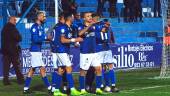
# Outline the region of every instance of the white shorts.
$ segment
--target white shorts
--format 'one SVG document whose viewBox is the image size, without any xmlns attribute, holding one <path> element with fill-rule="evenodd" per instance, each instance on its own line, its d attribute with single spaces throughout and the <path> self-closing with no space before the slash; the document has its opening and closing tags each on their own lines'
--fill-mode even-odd
<svg viewBox="0 0 170 96">
<path fill-rule="evenodd" d="M 70 59 L 69 54 L 65 53 L 56 53 L 57 59 L 57 66 L 65 66 L 69 67 L 72 66 L 71 60 Z"/>
<path fill-rule="evenodd" d="M 110 50 L 106 51 L 102 51 L 97 53 L 99 58 L 100 63 L 103 64 L 109 64 L 107 63 L 111 64 L 115 61 L 113 61 L 112 51 Z"/>
<path fill-rule="evenodd" d="M 80 53 L 80 68 L 84 70 L 88 70 L 90 66 L 97 67 L 97 66 L 101 66 L 100 61 L 99 61 L 97 53 L 83 54 Z"/>
<path fill-rule="evenodd" d="M 45 66 L 45 65 L 42 59 L 42 52 L 30 52 L 31 54 L 31 67 L 38 67 Z"/>
<path fill-rule="evenodd" d="M 52 53 L 52 56 L 53 68 L 57 69 L 58 68 L 57 64 L 58 66 L 57 61 L 57 54 L 56 53 Z"/>
</svg>

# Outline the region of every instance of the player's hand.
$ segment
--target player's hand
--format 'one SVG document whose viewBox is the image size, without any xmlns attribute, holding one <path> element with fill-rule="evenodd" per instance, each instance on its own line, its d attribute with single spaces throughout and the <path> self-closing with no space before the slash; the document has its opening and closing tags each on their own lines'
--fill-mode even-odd
<svg viewBox="0 0 170 96">
<path fill-rule="evenodd" d="M 80 45 L 80 43 L 79 42 L 75 42 L 74 46 L 77 47 L 81 46 Z"/>
<path fill-rule="evenodd" d="M 106 28 L 102 28 L 101 32 L 102 31 L 104 34 L 106 32 Z"/>
<path fill-rule="evenodd" d="M 83 38 L 79 37 L 78 38 L 77 37 L 75 41 L 78 42 L 82 42 L 83 40 Z"/>
<path fill-rule="evenodd" d="M 54 36 L 48 35 L 47 38 L 47 40 L 51 41 L 53 37 Z"/>
</svg>

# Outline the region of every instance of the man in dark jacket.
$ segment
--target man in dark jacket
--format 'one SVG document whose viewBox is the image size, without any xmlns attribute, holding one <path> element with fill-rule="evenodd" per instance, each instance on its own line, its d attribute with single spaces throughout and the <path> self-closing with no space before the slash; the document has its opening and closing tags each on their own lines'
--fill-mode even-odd
<svg viewBox="0 0 170 96">
<path fill-rule="evenodd" d="M 109 0 L 109 7 L 110 17 L 116 17 L 117 13 L 116 15 L 117 11 L 116 4 L 117 4 L 117 0 Z"/>
<path fill-rule="evenodd" d="M 19 57 L 21 49 L 19 45 L 19 43 L 22 39 L 22 38 L 18 31 L 16 27 L 16 18 L 15 16 L 11 16 L 9 19 L 8 23 L 3 27 L 1 34 L 1 40 L 2 48 L 1 46 L 3 57 L 3 78 L 4 76 L 3 81 L 4 85 L 10 85 L 9 78 L 9 71 L 11 63 L 13 64 L 13 67 L 15 71 L 17 78 L 18 84 L 22 84 L 24 82 L 24 78 L 20 70 L 20 61 Z"/>
</svg>

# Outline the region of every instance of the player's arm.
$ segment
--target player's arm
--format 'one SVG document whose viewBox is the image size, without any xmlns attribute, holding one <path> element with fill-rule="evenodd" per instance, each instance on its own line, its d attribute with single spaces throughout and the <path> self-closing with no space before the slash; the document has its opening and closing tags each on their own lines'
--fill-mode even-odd
<svg viewBox="0 0 170 96">
<path fill-rule="evenodd" d="M 61 34 L 60 38 L 61 37 L 60 41 L 61 39 L 61 43 L 66 43 L 77 42 L 81 42 L 83 39 L 79 37 L 77 38 L 73 38 L 69 39 L 65 37 L 66 33 L 66 31 L 64 27 L 59 30 L 59 31 Z"/>
<path fill-rule="evenodd" d="M 85 28 L 81 30 L 82 29 L 78 29 L 80 30 L 78 35 L 80 36 L 84 35 L 87 31 L 88 33 L 88 31 L 91 26 L 87 26 L 89 27 L 85 27 Z"/>
<path fill-rule="evenodd" d="M 61 42 L 64 43 L 69 43 L 74 42 L 72 43 L 76 42 L 80 42 L 84 40 L 83 39 L 79 37 L 78 38 L 74 38 L 68 39 L 64 37 L 66 36 L 61 36 Z"/>
<path fill-rule="evenodd" d="M 55 29 L 57 26 L 57 24 L 54 25 L 48 29 L 47 34 L 47 40 L 52 41 L 53 37 L 54 39 L 55 31 L 57 29 Z"/>
</svg>

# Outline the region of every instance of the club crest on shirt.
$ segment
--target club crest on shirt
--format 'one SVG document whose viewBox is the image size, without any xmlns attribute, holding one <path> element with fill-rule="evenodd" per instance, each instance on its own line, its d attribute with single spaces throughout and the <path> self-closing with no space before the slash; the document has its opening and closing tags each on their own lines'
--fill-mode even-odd
<svg viewBox="0 0 170 96">
<path fill-rule="evenodd" d="M 65 29 L 61 29 L 61 33 L 65 33 Z"/>
</svg>

